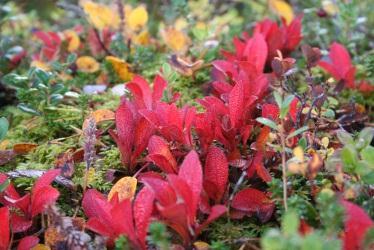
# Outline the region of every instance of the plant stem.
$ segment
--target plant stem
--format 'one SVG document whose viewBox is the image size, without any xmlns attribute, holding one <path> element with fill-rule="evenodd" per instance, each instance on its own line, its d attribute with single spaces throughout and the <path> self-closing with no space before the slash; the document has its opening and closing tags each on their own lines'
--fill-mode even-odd
<svg viewBox="0 0 374 250">
<path fill-rule="evenodd" d="M 285 151 L 286 147 L 284 131 L 284 123 L 283 119 L 281 119 L 281 123 L 280 134 L 282 150 L 281 152 L 282 162 L 282 172 L 283 190 L 283 202 L 285 210 L 286 212 L 288 208 L 287 203 L 287 186 L 286 159 L 286 153 Z"/>
</svg>

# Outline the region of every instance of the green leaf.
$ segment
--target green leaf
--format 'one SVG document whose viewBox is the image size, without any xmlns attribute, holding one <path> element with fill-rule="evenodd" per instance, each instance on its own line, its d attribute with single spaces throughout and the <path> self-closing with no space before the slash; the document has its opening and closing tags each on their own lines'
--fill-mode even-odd
<svg viewBox="0 0 374 250">
<path fill-rule="evenodd" d="M 66 63 L 69 64 L 71 64 L 75 62 L 77 58 L 77 55 L 74 53 L 68 55 Z"/>
<path fill-rule="evenodd" d="M 301 146 L 303 149 L 304 151 L 307 147 L 307 142 L 306 138 L 302 137 L 304 138 L 301 138 L 298 142 L 298 146 Z"/>
<path fill-rule="evenodd" d="M 11 180 L 7 179 L 1 184 L 0 185 L 0 193 L 1 193 L 9 186 L 10 182 L 10 181 Z"/>
<path fill-rule="evenodd" d="M 279 108 L 281 108 L 282 104 L 283 101 L 281 96 L 278 92 L 274 91 L 273 94 L 275 100 Z"/>
<path fill-rule="evenodd" d="M 20 88 L 25 87 L 27 87 L 27 83 L 29 79 L 28 77 L 17 75 L 19 74 L 10 73 L 12 74 L 8 74 L 3 77 L 2 80 L 3 83 L 8 85 Z"/>
<path fill-rule="evenodd" d="M 350 133 L 349 133 L 344 130 L 338 130 L 337 132 L 337 136 L 340 142 L 345 145 L 350 144 L 354 144 L 354 142 L 353 138 Z"/>
<path fill-rule="evenodd" d="M 41 113 L 34 109 L 23 103 L 21 103 L 17 105 L 18 108 L 24 112 L 34 115 L 39 116 L 41 115 Z"/>
<path fill-rule="evenodd" d="M 281 106 L 280 113 L 280 118 L 283 119 L 287 114 L 289 110 L 290 106 L 290 104 L 294 98 L 294 95 L 288 95 L 283 102 Z"/>
<path fill-rule="evenodd" d="M 51 77 L 51 74 L 39 68 L 36 68 L 34 72 L 36 77 L 44 84 L 46 85 L 48 84 Z"/>
<path fill-rule="evenodd" d="M 350 171 L 350 172 L 354 171 L 356 167 L 356 163 L 358 162 L 358 159 L 356 150 L 351 146 L 347 145 L 342 149 L 341 153 L 341 157 L 343 162 L 344 168 L 346 171 Z"/>
<path fill-rule="evenodd" d="M 332 118 L 330 119 L 335 118 L 335 112 L 331 109 L 326 109 L 326 111 L 322 113 L 323 116 L 327 118 Z"/>
<path fill-rule="evenodd" d="M 282 232 L 287 235 L 291 235 L 297 233 L 299 226 L 299 219 L 297 214 L 295 211 L 289 210 L 284 216 L 282 220 Z"/>
<path fill-rule="evenodd" d="M 8 120 L 4 117 L 1 117 L 0 120 L 0 141 L 4 139 L 6 135 L 9 128 L 9 124 Z"/>
<path fill-rule="evenodd" d="M 309 128 L 308 126 L 304 126 L 296 130 L 290 134 L 288 135 L 286 139 L 289 139 L 302 133 L 308 130 Z"/>
<path fill-rule="evenodd" d="M 370 127 L 365 127 L 360 133 L 358 137 L 358 141 L 363 140 L 364 144 L 363 148 L 370 144 L 374 136 L 374 128 Z"/>
<path fill-rule="evenodd" d="M 368 163 L 370 165 L 374 167 L 374 147 L 370 146 L 365 147 L 361 152 L 360 152 L 362 159 Z"/>
<path fill-rule="evenodd" d="M 260 123 L 273 129 L 278 131 L 278 128 L 275 122 L 267 118 L 261 117 L 257 118 L 256 121 Z"/>
</svg>

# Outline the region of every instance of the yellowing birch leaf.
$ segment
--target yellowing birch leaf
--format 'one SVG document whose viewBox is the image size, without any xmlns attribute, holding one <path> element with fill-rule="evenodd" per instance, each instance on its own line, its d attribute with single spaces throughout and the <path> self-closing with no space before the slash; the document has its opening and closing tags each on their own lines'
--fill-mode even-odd
<svg viewBox="0 0 374 250">
<path fill-rule="evenodd" d="M 197 241 L 193 243 L 194 246 L 196 250 L 209 250 L 210 248 L 209 244 L 205 242 L 201 241 Z"/>
<path fill-rule="evenodd" d="M 66 39 L 68 42 L 68 48 L 67 48 L 69 52 L 73 52 L 77 50 L 79 48 L 80 44 L 80 39 L 78 35 L 75 31 L 71 30 L 67 30 L 63 32 Z"/>
<path fill-rule="evenodd" d="M 50 250 L 51 248 L 43 244 L 37 244 L 36 246 L 31 249 L 32 250 Z"/>
<path fill-rule="evenodd" d="M 133 37 L 133 40 L 134 44 L 141 45 L 148 45 L 150 42 L 150 36 L 148 31 L 146 30 L 145 30 L 141 32 L 137 35 Z"/>
<path fill-rule="evenodd" d="M 119 181 L 117 181 L 110 191 L 108 195 L 108 201 L 110 201 L 117 192 L 119 201 L 121 201 L 125 199 L 131 199 L 134 197 L 136 189 L 137 183 L 137 179 L 133 177 L 129 176 L 121 178 Z"/>
<path fill-rule="evenodd" d="M 338 7 L 333 1 L 329 0 L 326 0 L 322 1 L 322 6 L 323 10 L 327 13 L 332 16 L 336 15 L 339 11 L 339 8 Z"/>
<path fill-rule="evenodd" d="M 113 111 L 106 109 L 99 109 L 101 110 L 97 110 L 91 113 L 90 117 L 94 118 L 94 119 L 96 123 L 97 124 L 104 121 L 114 120 L 115 118 L 115 114 Z M 89 119 L 85 119 L 84 123 L 83 124 L 83 130 L 88 127 Z"/>
<path fill-rule="evenodd" d="M 286 21 L 287 25 L 288 24 L 293 20 L 294 16 L 293 10 L 291 6 L 286 2 L 282 0 L 269 0 L 269 4 L 271 8 L 278 16 L 283 17 Z"/>
<path fill-rule="evenodd" d="M 305 161 L 304 160 L 304 153 L 303 149 L 299 146 L 295 148 L 294 147 L 293 152 L 294 156 L 301 162 Z"/>
<path fill-rule="evenodd" d="M 45 71 L 49 71 L 50 70 L 50 66 L 47 64 L 39 60 L 35 60 L 33 61 L 32 61 L 30 66 L 32 67 L 39 68 Z"/>
<path fill-rule="evenodd" d="M 126 23 L 131 30 L 137 30 L 141 29 L 145 26 L 148 21 L 148 14 L 146 9 L 145 6 L 141 5 L 134 9 L 129 11 L 128 15 L 124 18 L 126 18 Z"/>
<path fill-rule="evenodd" d="M 126 81 L 128 81 L 132 79 L 133 75 L 129 68 L 129 64 L 127 63 L 123 60 L 113 56 L 108 56 L 104 59 L 109 62 L 110 62 L 114 70 L 121 80 Z"/>
<path fill-rule="evenodd" d="M 187 36 L 181 31 L 177 30 L 174 28 L 170 28 L 163 30 L 161 34 L 165 43 L 169 48 L 175 52 L 181 52 L 185 50 L 187 46 L 189 40 Z"/>
<path fill-rule="evenodd" d="M 79 70 L 86 73 L 93 73 L 99 70 L 100 66 L 98 62 L 92 57 L 88 56 L 81 56 L 76 60 L 76 64 L 78 69 Z"/>
<path fill-rule="evenodd" d="M 120 19 L 117 13 L 107 6 L 105 5 L 95 3 L 90 1 L 85 2 L 80 5 L 82 6 L 84 11 L 87 15 L 89 20 L 93 25 L 96 28 L 100 30 L 104 29 L 106 27 L 114 28 L 118 28 L 120 23 Z"/>
</svg>

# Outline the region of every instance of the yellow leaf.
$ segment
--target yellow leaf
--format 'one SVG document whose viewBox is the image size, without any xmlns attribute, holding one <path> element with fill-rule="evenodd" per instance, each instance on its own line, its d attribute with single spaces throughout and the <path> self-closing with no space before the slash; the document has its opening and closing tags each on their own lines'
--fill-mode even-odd
<svg viewBox="0 0 374 250">
<path fill-rule="evenodd" d="M 329 0 L 325 0 L 323 1 L 322 2 L 322 7 L 325 12 L 326 10 L 326 13 L 332 16 L 334 16 L 339 12 L 339 8 L 338 7 L 333 1 Z"/>
<path fill-rule="evenodd" d="M 65 38 L 68 42 L 68 48 L 67 48 L 69 52 L 73 52 L 77 50 L 79 48 L 80 44 L 80 39 L 77 33 L 73 30 L 67 30 L 63 32 L 65 33 L 64 34 Z"/>
<path fill-rule="evenodd" d="M 108 200 L 110 201 L 116 193 L 118 193 L 118 197 L 120 201 L 121 201 L 125 199 L 131 199 L 134 197 L 136 189 L 137 183 L 137 179 L 133 177 L 128 176 L 122 178 L 118 181 L 115 184 L 110 191 L 108 195 Z"/>
<path fill-rule="evenodd" d="M 126 17 L 126 23 L 131 30 L 135 30 L 135 31 L 143 28 L 146 24 L 148 20 L 148 14 L 146 9 L 145 6 L 141 5 L 130 11 Z"/>
<path fill-rule="evenodd" d="M 9 142 L 11 141 L 7 140 L 2 140 L 4 141 L 0 142 L 0 150 L 6 150 L 8 145 L 9 145 Z"/>
<path fill-rule="evenodd" d="M 282 0 L 269 0 L 269 4 L 271 8 L 278 16 L 283 17 L 286 21 L 287 25 L 288 24 L 293 20 L 294 16 L 293 10 L 291 6 L 286 2 Z"/>
<path fill-rule="evenodd" d="M 133 75 L 129 68 L 129 64 L 125 62 L 125 61 L 113 56 L 108 56 L 104 59 L 109 62 L 110 62 L 113 68 L 113 69 L 122 81 L 128 81 L 132 79 Z"/>
<path fill-rule="evenodd" d="M 101 110 L 97 110 L 90 114 L 90 117 L 94 118 L 94 119 L 96 123 L 97 124 L 104 121 L 113 120 L 115 119 L 115 114 L 113 111 L 106 109 L 99 109 Z M 86 127 L 87 129 L 89 119 L 85 119 L 85 120 L 83 124 L 83 131 Z"/>
<path fill-rule="evenodd" d="M 32 250 L 50 250 L 51 248 L 43 244 L 37 244 L 36 246 L 31 249 Z"/>
<path fill-rule="evenodd" d="M 196 250 L 209 250 L 210 248 L 209 244 L 205 242 L 201 241 L 197 241 L 193 243 L 194 246 Z"/>
<path fill-rule="evenodd" d="M 294 156 L 301 162 L 304 162 L 304 153 L 303 149 L 299 146 L 295 148 L 294 147 L 293 152 Z"/>
<path fill-rule="evenodd" d="M 133 37 L 133 40 L 134 44 L 139 45 L 148 45 L 150 42 L 150 36 L 148 31 L 145 30 L 143 31 L 137 35 Z"/>
<path fill-rule="evenodd" d="M 39 60 L 35 60 L 33 61 L 32 61 L 30 66 L 32 67 L 39 68 L 45 71 L 49 71 L 50 70 L 50 66 L 43 62 Z"/>
<path fill-rule="evenodd" d="M 324 137 L 321 139 L 321 143 L 324 148 L 327 148 L 329 144 L 329 138 L 328 137 Z"/>
<path fill-rule="evenodd" d="M 76 60 L 76 64 L 78 69 L 79 70 L 86 73 L 93 73 L 99 70 L 100 66 L 98 62 L 92 57 L 88 56 L 81 56 Z"/>
<path fill-rule="evenodd" d="M 169 48 L 175 52 L 181 52 L 185 50 L 187 46 L 188 42 L 188 37 L 181 31 L 177 30 L 174 28 L 169 28 L 167 29 L 162 31 L 161 35 L 162 35 L 164 41 Z"/>
<path fill-rule="evenodd" d="M 179 18 L 175 21 L 174 26 L 175 29 L 180 31 L 188 27 L 188 23 L 185 18 Z"/>
<path fill-rule="evenodd" d="M 92 167 L 88 170 L 87 183 L 89 185 L 95 181 L 95 178 L 96 172 L 95 168 Z"/>
<path fill-rule="evenodd" d="M 93 25 L 96 28 L 100 30 L 105 29 L 103 28 L 107 27 L 118 29 L 120 23 L 120 19 L 117 13 L 107 6 L 105 5 L 94 3 L 90 1 L 86 1 L 81 4 L 81 7 L 82 5 L 84 11 L 87 15 L 89 20 Z"/>
</svg>

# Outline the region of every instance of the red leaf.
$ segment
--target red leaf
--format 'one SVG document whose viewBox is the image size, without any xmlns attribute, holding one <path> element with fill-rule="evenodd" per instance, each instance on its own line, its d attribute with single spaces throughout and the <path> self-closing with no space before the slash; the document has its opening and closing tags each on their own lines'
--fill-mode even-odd
<svg viewBox="0 0 374 250">
<path fill-rule="evenodd" d="M 150 138 L 150 139 L 148 143 L 148 148 L 149 154 L 147 158 L 153 162 L 158 166 L 166 173 L 177 173 L 177 163 L 174 157 L 170 151 L 167 142 L 161 137 L 155 135 Z"/>
<path fill-rule="evenodd" d="M 289 113 L 291 118 L 294 123 L 296 122 L 298 110 L 297 106 L 299 101 L 297 98 L 294 98 L 290 104 L 290 106 Z"/>
<path fill-rule="evenodd" d="M 266 104 L 262 105 L 262 117 L 268 118 L 272 120 L 277 120 L 279 116 L 279 109 L 277 105 L 271 104 Z"/>
<path fill-rule="evenodd" d="M 157 74 L 154 79 L 153 84 L 153 94 L 152 96 L 154 105 L 162 99 L 163 95 L 163 93 L 166 87 L 167 87 L 167 83 L 161 76 Z"/>
<path fill-rule="evenodd" d="M 268 48 L 267 50 L 267 45 L 262 34 L 258 33 L 254 34 L 252 38 L 248 40 L 245 48 L 244 53 L 246 56 L 247 61 L 248 61 L 254 64 L 256 69 L 256 74 L 260 74 L 264 71 L 264 67 L 266 62 Z"/>
<path fill-rule="evenodd" d="M 115 233 L 111 236 L 113 239 L 118 236 L 122 234 L 123 234 L 128 237 L 128 238 L 133 244 L 137 244 L 137 239 L 135 231 L 134 223 L 133 212 L 131 201 L 128 199 L 122 201 L 118 204 L 114 205 L 110 212 L 110 213 L 112 217 L 110 222 L 111 228 Z"/>
<path fill-rule="evenodd" d="M 179 200 L 183 201 L 187 209 L 187 216 L 188 216 L 187 220 L 189 225 L 194 225 L 196 217 L 197 207 L 194 206 L 193 193 L 186 181 L 176 175 L 170 174 L 166 177 L 168 177 L 168 181 L 173 189 L 177 193 L 178 199 Z"/>
<path fill-rule="evenodd" d="M 146 249 L 146 244 L 145 244 L 147 232 L 151 216 L 153 209 L 154 194 L 152 190 L 148 187 L 144 187 L 137 195 L 134 205 L 134 217 L 136 229 L 136 233 L 140 243 L 143 249 Z"/>
<path fill-rule="evenodd" d="M 131 104 L 127 101 L 123 101 L 120 105 L 116 112 L 115 117 L 117 133 L 118 138 L 116 142 L 121 152 L 121 156 L 123 164 L 129 166 L 131 162 L 131 153 L 134 140 L 134 136 L 135 120 L 133 116 L 133 113 L 131 109 Z"/>
<path fill-rule="evenodd" d="M 27 236 L 23 238 L 22 238 L 18 245 L 17 250 L 29 250 L 36 246 L 39 242 L 39 238 L 35 236 Z"/>
<path fill-rule="evenodd" d="M 11 227 L 13 232 L 15 233 L 24 232 L 28 230 L 32 225 L 32 223 L 33 221 L 28 219 L 23 216 L 20 216 L 14 213 L 12 213 L 11 216 Z"/>
<path fill-rule="evenodd" d="M 44 211 L 45 208 L 50 205 L 54 204 L 59 196 L 59 191 L 54 188 L 50 186 L 46 186 L 41 188 L 35 193 L 34 191 L 31 203 L 31 216 L 33 217 L 40 213 Z"/>
<path fill-rule="evenodd" d="M 191 194 L 192 200 L 192 207 L 196 212 L 200 198 L 200 197 L 202 189 L 202 169 L 200 161 L 197 152 L 193 150 L 188 153 L 180 167 L 179 171 L 178 176 L 186 182 L 190 188 L 192 192 Z"/>
<path fill-rule="evenodd" d="M 289 52 L 291 52 L 296 49 L 296 48 L 302 39 L 301 31 L 302 27 L 301 20 L 302 22 L 302 15 L 300 15 L 292 20 L 292 21 L 288 27 L 286 27 L 286 33 L 285 50 Z"/>
<path fill-rule="evenodd" d="M 10 223 L 9 209 L 6 207 L 1 207 L 0 210 L 0 249 L 8 249 L 8 247 L 10 239 L 10 230 L 9 221 Z"/>
<path fill-rule="evenodd" d="M 222 150 L 212 145 L 209 149 L 206 159 L 204 171 L 204 187 L 210 198 L 214 200 L 217 204 L 221 200 L 225 192 L 228 178 L 228 162 L 225 155 Z"/>
<path fill-rule="evenodd" d="M 165 207 L 170 205 L 176 203 L 177 199 L 175 192 L 169 185 L 167 182 L 163 180 L 158 178 L 148 177 L 143 177 L 142 180 L 146 185 L 152 189 L 154 193 L 156 198 L 161 205 Z"/>
<path fill-rule="evenodd" d="M 206 219 L 202 225 L 200 225 L 196 231 L 197 236 L 205 227 L 206 227 L 215 220 L 217 219 L 225 213 L 226 213 L 227 210 L 225 206 L 221 205 L 216 205 L 211 208 L 211 211 L 208 218 Z"/>
<path fill-rule="evenodd" d="M 41 188 L 45 187 L 50 185 L 56 177 L 60 174 L 61 170 L 59 169 L 54 169 L 46 172 L 39 178 L 38 179 L 33 186 L 32 190 L 32 194 L 38 193 Z"/>
<path fill-rule="evenodd" d="M 88 218 L 94 217 L 101 218 L 99 219 L 103 221 L 103 223 L 107 223 L 111 221 L 110 211 L 112 207 L 107 201 L 106 197 L 104 197 L 101 193 L 96 190 L 92 189 L 90 189 L 85 192 L 82 202 L 82 205 L 84 212 Z"/>
<path fill-rule="evenodd" d="M 270 129 L 268 126 L 264 126 L 263 128 L 262 126 L 260 133 L 257 138 L 256 141 L 256 150 L 264 152 L 265 150 L 265 146 L 271 130 Z"/>
<path fill-rule="evenodd" d="M 135 75 L 132 80 L 132 81 L 126 84 L 126 88 L 128 88 L 132 93 L 134 97 L 134 99 L 138 109 L 146 108 L 147 109 L 151 110 L 152 108 L 153 100 L 151 90 L 149 85 L 145 79 L 138 75 Z"/>
<path fill-rule="evenodd" d="M 255 169 L 257 174 L 262 180 L 266 182 L 270 182 L 272 179 L 272 178 L 268 170 L 264 167 L 263 162 L 263 153 L 261 152 L 257 152 L 248 170 L 248 177 L 251 177 L 249 173 L 250 172 L 251 172 Z"/>
<path fill-rule="evenodd" d="M 134 146 L 134 151 L 131 156 L 131 160 L 133 164 L 138 156 L 144 151 L 147 146 L 149 139 L 154 132 L 154 128 L 148 120 L 147 120 L 143 117 L 142 117 L 138 120 L 136 128 L 135 126 Z"/>
<path fill-rule="evenodd" d="M 232 128 L 237 127 L 243 113 L 244 103 L 244 88 L 242 82 L 238 82 L 231 91 L 229 95 L 229 110 L 231 125 Z"/>
<path fill-rule="evenodd" d="M 357 250 L 362 249 L 362 245 L 361 245 L 367 231 L 374 226 L 373 222 L 363 209 L 356 205 L 347 201 L 343 200 L 341 201 L 345 209 L 346 215 L 345 224 L 345 228 L 344 232 L 345 232 L 343 239 L 344 243 L 344 250 Z"/>
<path fill-rule="evenodd" d="M 256 212 L 259 218 L 264 220 L 270 218 L 269 215 L 270 213 L 270 217 L 274 209 L 274 203 L 262 192 L 256 189 L 250 188 L 246 188 L 237 193 L 234 197 L 232 203 L 232 207 L 239 210 L 247 212 Z"/>
</svg>

